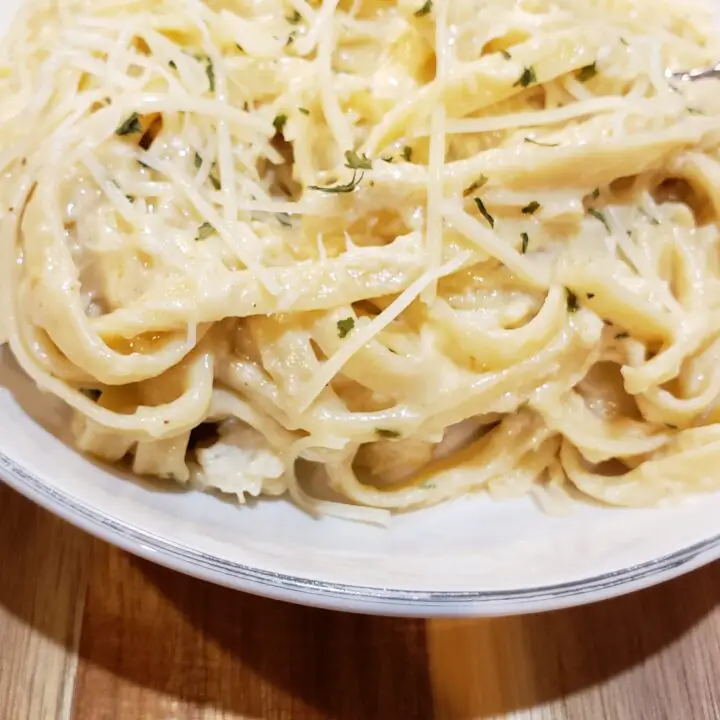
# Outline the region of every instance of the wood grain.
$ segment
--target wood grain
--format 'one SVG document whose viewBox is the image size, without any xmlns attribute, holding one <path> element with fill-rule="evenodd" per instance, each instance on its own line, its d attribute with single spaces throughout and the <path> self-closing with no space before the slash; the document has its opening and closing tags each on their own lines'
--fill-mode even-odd
<svg viewBox="0 0 720 720">
<path fill-rule="evenodd" d="M 423 622 L 371 618 L 321 611 L 260 599 L 202 583 L 109 549 L 96 556 L 86 606 L 80 652 L 82 660 L 77 684 L 74 719 L 83 720 L 147 717 L 358 718 L 423 718 L 432 716 Z"/>
<path fill-rule="evenodd" d="M 14 719 L 69 718 L 77 663 L 77 646 L 87 582 L 88 555 L 92 544 L 86 536 L 31 504 L 0 484 L 0 696 L 0 716 Z"/>
<path fill-rule="evenodd" d="M 719 720 L 720 709 L 720 564 L 657 588 L 592 606 L 541 615 L 487 620 L 397 620 L 338 614 L 263 600 L 202 583 L 149 564 L 85 536 L 6 489 L 0 488 L 0 550 L 0 720 L 201 720 L 232 719 L 303 720 L 511 718 L 525 720 L 665 719 Z"/>
<path fill-rule="evenodd" d="M 720 597 L 720 567 L 715 565 L 663 586 L 595 605 L 538 615 L 487 620 L 428 622 L 429 655 L 438 718 L 494 717 L 535 708 L 535 713 L 525 717 L 550 718 L 720 718 L 720 612 L 714 607 Z"/>
</svg>

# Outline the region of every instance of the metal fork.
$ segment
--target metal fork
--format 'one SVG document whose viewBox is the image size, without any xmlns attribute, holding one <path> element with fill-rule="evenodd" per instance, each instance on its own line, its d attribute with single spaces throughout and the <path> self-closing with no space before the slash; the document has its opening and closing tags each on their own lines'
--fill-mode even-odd
<svg viewBox="0 0 720 720">
<path fill-rule="evenodd" d="M 671 79 L 683 81 L 692 81 L 716 78 L 720 78 L 720 62 L 714 66 L 670 73 L 668 75 Z"/>
</svg>

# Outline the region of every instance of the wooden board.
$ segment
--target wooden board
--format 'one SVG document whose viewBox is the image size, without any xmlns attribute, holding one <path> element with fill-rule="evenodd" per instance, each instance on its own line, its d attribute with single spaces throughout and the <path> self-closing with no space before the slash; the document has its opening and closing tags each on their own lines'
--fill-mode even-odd
<svg viewBox="0 0 720 720">
<path fill-rule="evenodd" d="M 250 719 L 285 720 L 525 718 L 536 720 L 566 718 L 720 719 L 720 613 L 715 607 L 720 595 L 720 565 L 712 566 L 658 588 L 592 606 L 541 615 L 501 619 L 428 621 L 373 618 L 295 607 L 218 588 L 151 565 L 86 536 L 2 487 L 0 493 L 0 718 L 4 720 L 161 720 Z"/>
</svg>

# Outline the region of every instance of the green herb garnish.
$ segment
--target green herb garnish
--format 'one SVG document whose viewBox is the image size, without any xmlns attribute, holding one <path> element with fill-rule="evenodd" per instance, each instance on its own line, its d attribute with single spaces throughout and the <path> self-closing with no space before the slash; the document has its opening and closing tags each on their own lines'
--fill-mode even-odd
<svg viewBox="0 0 720 720">
<path fill-rule="evenodd" d="M 577 72 L 576 76 L 577 80 L 584 83 L 595 77 L 598 71 L 597 70 L 596 61 L 591 64 L 587 65 L 583 67 Z"/>
<path fill-rule="evenodd" d="M 524 142 L 535 145 L 543 147 L 557 147 L 561 144 L 557 143 L 547 143 L 535 140 L 528 137 L 524 137 Z"/>
<path fill-rule="evenodd" d="M 196 241 L 201 241 L 206 239 L 213 235 L 216 231 L 213 225 L 208 222 L 204 222 L 198 229 Z"/>
<path fill-rule="evenodd" d="M 351 193 L 356 189 L 364 177 L 364 173 L 354 170 L 352 178 L 349 183 L 326 187 L 322 187 L 314 185 L 309 186 L 309 189 L 311 189 L 331 194 Z"/>
<path fill-rule="evenodd" d="M 402 153 L 402 156 L 406 162 L 411 162 L 413 151 L 411 147 L 409 146 L 404 146 Z"/>
<path fill-rule="evenodd" d="M 485 206 L 483 202 L 480 198 L 477 197 L 473 199 L 475 203 L 482 216 L 487 220 L 491 228 L 494 228 L 495 224 L 495 220 L 493 216 L 489 213 Z"/>
<path fill-rule="evenodd" d="M 510 52 L 505 49 L 501 49 L 503 50 L 500 50 L 501 55 L 507 60 L 511 60 L 512 58 Z"/>
<path fill-rule="evenodd" d="M 292 223 L 291 216 L 287 213 L 277 213 L 276 216 L 277 219 L 280 224 L 286 227 L 291 227 Z"/>
<path fill-rule="evenodd" d="M 488 182 L 489 178 L 482 173 L 479 178 L 475 181 L 465 190 L 465 194 L 470 194 L 476 190 L 481 188 Z"/>
<path fill-rule="evenodd" d="M 220 180 L 215 173 L 217 163 L 213 162 L 211 167 L 211 171 L 208 177 L 209 180 L 216 191 L 220 191 L 222 189 L 222 185 Z M 195 152 L 194 157 L 194 163 L 196 168 L 200 169 L 203 163 L 203 159 L 201 155 L 197 152 Z"/>
<path fill-rule="evenodd" d="M 287 122 L 287 115 L 283 114 L 279 114 L 274 118 L 273 123 L 274 128 L 278 134 L 282 134 L 284 130 L 285 126 Z"/>
<path fill-rule="evenodd" d="M 308 116 L 310 115 L 310 111 L 306 108 L 302 107 L 299 107 L 298 110 L 300 113 L 306 116 Z"/>
<path fill-rule="evenodd" d="M 597 188 L 591 193 L 591 198 L 594 199 L 598 199 L 600 195 L 600 190 L 601 189 Z"/>
<path fill-rule="evenodd" d="M 116 129 L 115 134 L 119 136 L 126 136 L 141 133 L 143 129 L 138 113 L 134 112 Z"/>
<path fill-rule="evenodd" d="M 577 312 L 580 308 L 577 297 L 570 289 L 566 288 L 567 311 L 572 313 Z"/>
<path fill-rule="evenodd" d="M 341 339 L 345 339 L 355 327 L 355 319 L 352 317 L 348 317 L 337 322 L 338 337 Z"/>
<path fill-rule="evenodd" d="M 422 7 L 414 13 L 415 17 L 423 17 L 431 13 L 433 5 L 432 0 L 426 0 Z"/>
<path fill-rule="evenodd" d="M 591 208 L 587 211 L 591 216 L 600 221 L 605 227 L 608 233 L 612 233 L 610 226 L 604 214 L 596 209 Z"/>
<path fill-rule="evenodd" d="M 522 234 L 521 232 L 522 243 L 521 252 L 522 254 L 526 254 L 529 244 L 529 236 L 527 233 L 523 232 Z"/>
<path fill-rule="evenodd" d="M 595 293 L 587 293 L 586 296 L 589 299 L 593 299 L 595 297 Z"/>
<path fill-rule="evenodd" d="M 372 162 L 365 154 L 359 154 L 354 151 L 350 150 L 345 152 L 346 163 L 345 167 L 355 170 L 368 170 L 372 169 Z"/>
<path fill-rule="evenodd" d="M 353 170 L 353 177 L 349 183 L 329 187 L 309 186 L 312 189 L 328 193 L 348 193 L 354 191 L 362 180 L 364 176 L 364 170 L 368 170 L 372 169 L 372 160 L 363 154 L 359 154 L 353 150 L 345 151 L 346 167 Z"/>
<path fill-rule="evenodd" d="M 528 215 L 532 215 L 542 206 L 536 201 L 532 201 L 526 206 L 522 208 L 522 213 Z"/>
<path fill-rule="evenodd" d="M 393 163 L 394 160 L 392 156 L 385 156 L 380 159 L 387 163 Z"/>
<path fill-rule="evenodd" d="M 374 431 L 378 437 L 385 439 L 397 439 L 401 437 L 401 433 L 397 432 L 397 431 L 379 428 Z"/>
<path fill-rule="evenodd" d="M 302 16 L 299 11 L 295 10 L 294 9 L 293 13 L 287 16 L 286 17 L 287 22 L 291 24 L 298 24 L 302 20 Z"/>
<path fill-rule="evenodd" d="M 168 64 L 171 69 L 176 70 L 177 70 L 177 64 L 174 62 L 176 61 L 170 60 Z"/>
<path fill-rule="evenodd" d="M 513 87 L 519 86 L 523 87 L 527 87 L 532 84 L 537 82 L 537 77 L 534 69 L 531 65 L 530 67 L 525 67 L 519 79 L 514 83 Z"/>
<path fill-rule="evenodd" d="M 205 58 L 206 66 L 206 73 L 208 80 L 210 92 L 214 93 L 216 89 L 216 80 L 214 66 L 213 61 L 208 57 Z"/>
</svg>

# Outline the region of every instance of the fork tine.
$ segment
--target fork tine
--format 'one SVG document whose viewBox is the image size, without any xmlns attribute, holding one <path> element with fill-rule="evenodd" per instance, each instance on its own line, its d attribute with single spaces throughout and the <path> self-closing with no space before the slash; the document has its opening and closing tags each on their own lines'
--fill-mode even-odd
<svg viewBox="0 0 720 720">
<path fill-rule="evenodd" d="M 686 81 L 693 81 L 714 78 L 720 78 L 720 62 L 718 64 L 712 67 L 701 68 L 671 73 L 670 77 L 677 80 Z"/>
</svg>

